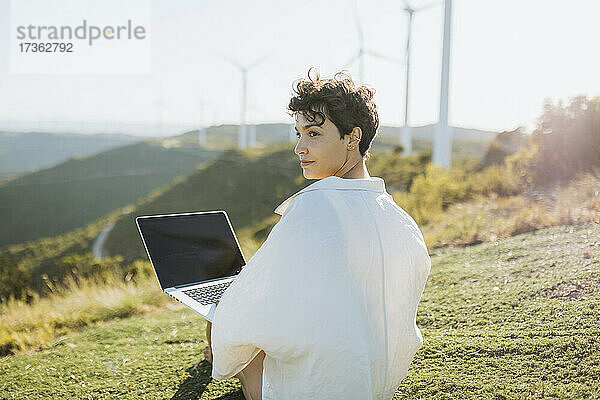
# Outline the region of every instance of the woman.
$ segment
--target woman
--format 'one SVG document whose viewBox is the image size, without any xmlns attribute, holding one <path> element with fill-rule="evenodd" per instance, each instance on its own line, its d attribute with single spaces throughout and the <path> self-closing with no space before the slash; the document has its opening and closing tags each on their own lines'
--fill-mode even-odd
<svg viewBox="0 0 600 400">
<path fill-rule="evenodd" d="M 379 123 L 372 90 L 363 86 L 357 88 L 349 76 L 338 72 L 333 79 L 312 78 L 310 69 L 308 79 L 298 82 L 288 107 L 295 117 L 298 140 L 295 149 L 305 178 L 318 180 L 284 201 L 275 211 L 282 216 L 265 241 L 221 298 L 211 325 L 207 325 L 208 348 L 204 350 L 207 360 L 213 363 L 212 378 L 221 379 L 238 376 L 246 399 L 296 400 L 301 399 L 390 399 L 404 377 L 416 352 L 422 345 L 422 335 L 415 322 L 417 306 L 430 270 L 431 263 L 422 234 L 412 218 L 396 204 L 386 190 L 383 179 L 369 176 L 365 162 Z"/>
</svg>

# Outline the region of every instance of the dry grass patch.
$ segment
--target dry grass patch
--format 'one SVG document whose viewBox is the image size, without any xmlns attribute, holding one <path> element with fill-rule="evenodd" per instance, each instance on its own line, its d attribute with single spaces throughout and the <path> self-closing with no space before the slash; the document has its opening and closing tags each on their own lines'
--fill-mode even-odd
<svg viewBox="0 0 600 400">
<path fill-rule="evenodd" d="M 36 294 L 31 305 L 21 300 L 10 299 L 0 305 L 0 356 L 16 354 L 34 349 L 57 338 L 98 322 L 118 318 L 123 318 L 152 311 L 164 306 L 170 300 L 162 292 L 154 277 L 146 277 L 136 282 L 124 282 L 116 273 L 114 278 L 101 282 L 94 279 L 82 279 L 76 280 L 72 277 L 68 278 L 62 286 L 53 288 L 54 292 L 45 298 Z"/>
<path fill-rule="evenodd" d="M 487 196 L 479 195 L 469 201 L 452 205 L 440 215 L 435 214 L 430 223 L 420 225 L 429 248 L 456 247 L 494 241 L 553 226 L 568 225 L 581 225 L 589 223 L 600 223 L 600 177 L 593 174 L 586 174 L 581 176 L 566 187 L 557 187 L 543 191 L 528 192 L 518 195 L 501 197 L 494 193 Z"/>
<path fill-rule="evenodd" d="M 573 282 L 564 282 L 554 285 L 550 288 L 542 291 L 541 294 L 544 297 L 563 300 L 566 301 L 578 300 L 579 299 L 584 300 L 590 298 L 591 296 L 600 292 L 600 278 L 591 279 Z"/>
</svg>

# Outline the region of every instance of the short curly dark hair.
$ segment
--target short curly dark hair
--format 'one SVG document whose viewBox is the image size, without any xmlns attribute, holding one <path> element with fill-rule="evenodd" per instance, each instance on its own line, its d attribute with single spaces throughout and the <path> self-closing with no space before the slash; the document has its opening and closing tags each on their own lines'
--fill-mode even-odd
<svg viewBox="0 0 600 400">
<path fill-rule="evenodd" d="M 376 105 L 373 100 L 375 90 L 364 86 L 357 86 L 347 72 L 337 72 L 332 79 L 321 79 L 318 70 L 313 67 L 308 70 L 308 78 L 295 81 L 293 85 L 293 95 L 288 105 L 288 109 L 294 117 L 300 111 L 309 121 L 314 122 L 319 116 L 319 125 L 323 124 L 327 116 L 339 130 L 341 140 L 346 135 L 350 134 L 354 127 L 361 127 L 362 134 L 359 146 L 359 151 L 362 157 L 368 160 L 370 147 L 379 127 L 379 119 Z M 312 70 L 316 72 L 315 78 L 310 77 Z"/>
</svg>

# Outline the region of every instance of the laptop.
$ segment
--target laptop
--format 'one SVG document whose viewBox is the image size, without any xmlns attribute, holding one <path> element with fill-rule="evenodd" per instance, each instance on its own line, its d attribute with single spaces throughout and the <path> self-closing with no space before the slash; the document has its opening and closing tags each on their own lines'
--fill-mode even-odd
<svg viewBox="0 0 600 400">
<path fill-rule="evenodd" d="M 244 266 L 246 262 L 226 212 L 221 210 L 213 211 L 141 216 L 136 217 L 136 223 L 148 256 L 162 290 L 167 294 L 211 322 L 216 308 L 215 301 L 219 300 L 224 292 Z"/>
</svg>

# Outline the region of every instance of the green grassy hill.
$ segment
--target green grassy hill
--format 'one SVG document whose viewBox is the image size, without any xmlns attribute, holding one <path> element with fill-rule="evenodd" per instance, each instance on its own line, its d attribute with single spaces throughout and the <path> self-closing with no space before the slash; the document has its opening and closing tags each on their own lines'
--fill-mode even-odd
<svg viewBox="0 0 600 400">
<path fill-rule="evenodd" d="M 79 228 L 58 235 L 0 247 L 0 262 L 3 257 L 14 263 L 17 274 L 11 278 L 23 281 L 26 286 L 41 294 L 47 290 L 44 275 L 57 285 L 61 278 L 59 271 L 65 257 L 74 254 L 82 255 L 91 252 L 94 241 L 105 226 L 116 222 L 105 245 L 104 255 L 123 255 L 126 259 L 121 266 L 126 267 L 128 262 L 138 258 L 147 259 L 134 222 L 134 216 L 154 212 L 172 212 L 203 209 L 201 205 L 205 204 L 207 209 L 222 208 L 228 211 L 245 254 L 252 254 L 264 239 L 278 218 L 273 211 L 279 198 L 282 202 L 287 193 L 292 193 L 299 185 L 296 180 L 309 184 L 301 175 L 301 170 L 291 156 L 289 149 L 276 149 L 239 152 L 234 150 L 226 152 L 213 163 L 209 162 L 185 179 L 177 180 L 169 185 L 155 190 L 147 197 L 135 203 L 135 199 L 113 210 Z M 139 144 L 156 155 L 157 146 Z M 182 150 L 173 147 L 170 152 Z M 256 179 L 258 173 L 265 179 Z M 169 151 L 160 148 L 161 153 Z M 176 160 L 171 154 L 171 161 Z M 154 164 L 159 157 L 154 157 Z M 244 201 L 244 194 L 249 197 Z"/>
<path fill-rule="evenodd" d="M 122 255 L 128 262 L 138 258 L 147 258 L 135 224 L 135 217 L 142 215 L 218 210 L 222 209 L 226 211 L 244 249 L 255 250 L 266 237 L 271 228 L 280 217 L 272 212 L 286 198 L 302 188 L 314 182 L 303 177 L 297 156 L 293 153 L 291 144 L 281 144 L 262 149 L 241 151 L 229 150 L 213 162 L 204 166 L 156 196 L 152 196 L 137 204 L 131 212 L 122 216 L 110 232 L 104 246 L 104 255 Z M 389 190 L 402 190 L 409 186 L 413 178 L 424 171 L 425 165 L 431 158 L 426 154 L 417 154 L 410 157 L 403 158 L 391 152 L 373 154 L 367 164 L 372 175 L 383 177 Z"/>
<path fill-rule="evenodd" d="M 91 253 L 94 240 L 106 225 L 112 223 L 123 213 L 120 209 L 115 212 L 91 222 L 84 227 L 73 230 L 64 234 L 13 245 L 8 245 L 0 248 L 0 262 L 8 260 L 8 268 L 0 264 L 4 268 L 0 288 L 1 297 L 6 297 L 10 294 L 16 294 L 27 288 L 31 289 L 35 292 L 43 294 L 47 287 L 43 277 L 46 276 L 55 283 L 59 283 L 61 277 L 54 277 L 64 258 L 75 254 L 79 255 Z"/>
<path fill-rule="evenodd" d="M 269 148 L 243 151 L 231 150 L 225 152 L 213 162 L 204 166 L 159 195 L 150 198 L 140 204 L 133 210 L 119 219 L 107 237 L 104 249 L 106 255 L 122 255 L 128 260 L 146 257 L 135 223 L 135 217 L 141 215 L 214 210 L 226 210 L 235 230 L 244 236 L 243 229 L 252 229 L 258 232 L 253 240 L 262 241 L 278 218 L 273 212 L 276 206 L 291 194 L 312 182 L 304 179 L 296 157 L 287 144 L 269 146 Z"/>
<path fill-rule="evenodd" d="M 173 137 L 156 139 L 113 149 L 85 158 L 72 158 L 56 166 L 0 183 L 0 202 L 3 206 L 0 213 L 3 223 L 0 228 L 0 246 L 34 240 L 43 237 L 58 235 L 80 227 L 117 209 L 148 195 L 152 190 L 170 183 L 177 176 L 183 176 L 193 171 L 198 164 L 213 159 L 229 146 L 235 146 L 237 139 L 237 125 L 222 125 L 208 128 L 208 138 L 207 149 L 197 145 L 197 130 Z M 254 152 L 258 155 L 272 148 L 288 150 L 288 157 L 284 157 L 288 166 L 294 163 L 293 144 L 288 142 L 289 124 L 259 124 L 257 128 L 257 139 L 261 147 Z M 482 158 L 491 135 L 487 132 L 455 128 L 454 161 L 457 162 L 463 158 L 476 159 Z M 383 127 L 381 134 L 373 143 L 373 153 L 390 154 L 397 144 L 398 128 Z M 432 126 L 414 128 L 416 152 L 431 151 Z M 248 174 L 239 179 L 232 176 L 234 180 L 248 180 Z M 188 202 L 185 207 L 195 205 Z M 257 181 L 254 176 L 250 181 Z"/>
<path fill-rule="evenodd" d="M 0 270 L 14 271 L 9 280 L 3 278 L 4 290 L 0 284 L 0 295 L 5 296 L 12 291 L 10 282 L 29 282 L 29 287 L 38 292 L 48 286 L 42 279 L 44 273 L 57 284 L 73 262 L 64 259 L 73 254 L 83 255 L 91 250 L 92 243 L 103 227 L 116 220 L 103 249 L 103 256 L 124 256 L 122 267 L 137 258 L 147 259 L 134 222 L 135 216 L 144 214 L 225 209 L 229 214 L 245 254 L 250 254 L 256 250 L 279 217 L 273 213 L 274 208 L 289 195 L 312 182 L 303 178 L 291 143 L 282 143 L 259 149 L 219 151 L 216 143 L 208 143 L 211 153 L 201 152 L 193 132 L 179 137 L 159 139 L 109 151 L 84 160 L 71 160 L 54 168 L 19 178 L 0 187 L 0 199 L 6 198 L 5 223 L 0 229 L 0 239 L 11 244 L 0 247 L 0 257 L 6 257 L 15 267 L 0 264 Z M 393 151 L 393 143 L 384 143 L 386 136 L 375 138 L 373 154 L 367 165 L 372 175 L 384 177 L 390 193 L 406 190 L 416 176 L 423 173 L 430 157 L 426 152 L 403 158 Z M 90 259 L 77 267 L 80 271 L 98 268 Z M 196 163 L 200 160 L 209 161 L 196 171 Z M 24 288 L 18 287 L 13 293 L 20 293 Z M 182 178 L 171 181 L 177 174 Z"/>
<path fill-rule="evenodd" d="M 432 256 L 432 270 L 417 312 L 417 324 L 422 330 L 424 341 L 394 399 L 600 399 L 600 353 L 598 320 L 600 316 L 600 224 L 574 226 L 558 226 L 490 243 L 485 243 Z M 80 332 L 66 335 L 34 352 L 0 359 L 0 398 L 36 399 L 43 398 L 81 399 L 243 399 L 238 380 L 234 378 L 221 382 L 211 381 L 209 364 L 202 360 L 202 350 L 206 344 L 203 319 L 169 299 L 170 306 L 157 312 L 99 323 Z"/>
<path fill-rule="evenodd" d="M 80 227 L 136 200 L 147 195 L 154 189 L 169 184 L 175 177 L 188 174 L 200 164 L 216 157 L 219 153 L 192 146 L 184 148 L 167 148 L 147 143 L 137 143 L 109 150 L 84 159 L 71 159 L 54 167 L 28 174 L 6 182 L 0 186 L 0 219 L 2 223 L 0 227 L 0 245 L 14 244 L 64 233 Z"/>
<path fill-rule="evenodd" d="M 204 165 L 188 176 L 154 191 L 143 199 L 112 211 L 80 228 L 55 236 L 38 239 L 28 242 L 0 247 L 0 263 L 3 256 L 12 261 L 25 278 L 21 279 L 19 274 L 12 276 L 11 281 L 27 281 L 32 289 L 37 292 L 47 287 L 42 277 L 44 273 L 57 284 L 61 278 L 59 271 L 67 267 L 63 259 L 72 254 L 83 254 L 90 252 L 95 239 L 106 225 L 116 222 L 105 243 L 103 254 L 107 256 L 124 256 L 122 267 L 137 258 L 147 259 L 134 222 L 135 216 L 145 214 L 222 209 L 227 211 L 238 236 L 244 254 L 252 254 L 266 237 L 271 228 L 280 217 L 272 212 L 279 203 L 299 189 L 313 182 L 305 179 L 289 144 L 282 144 L 263 149 L 241 151 L 231 150 L 224 153 L 217 159 Z M 402 158 L 391 152 L 381 155 L 374 153 L 368 163 L 372 174 L 385 177 L 388 190 L 401 190 L 408 187 L 413 178 L 422 172 L 430 157 L 425 154 Z M 155 152 L 156 147 L 140 144 Z M 81 171 L 87 175 L 90 171 Z"/>
</svg>

